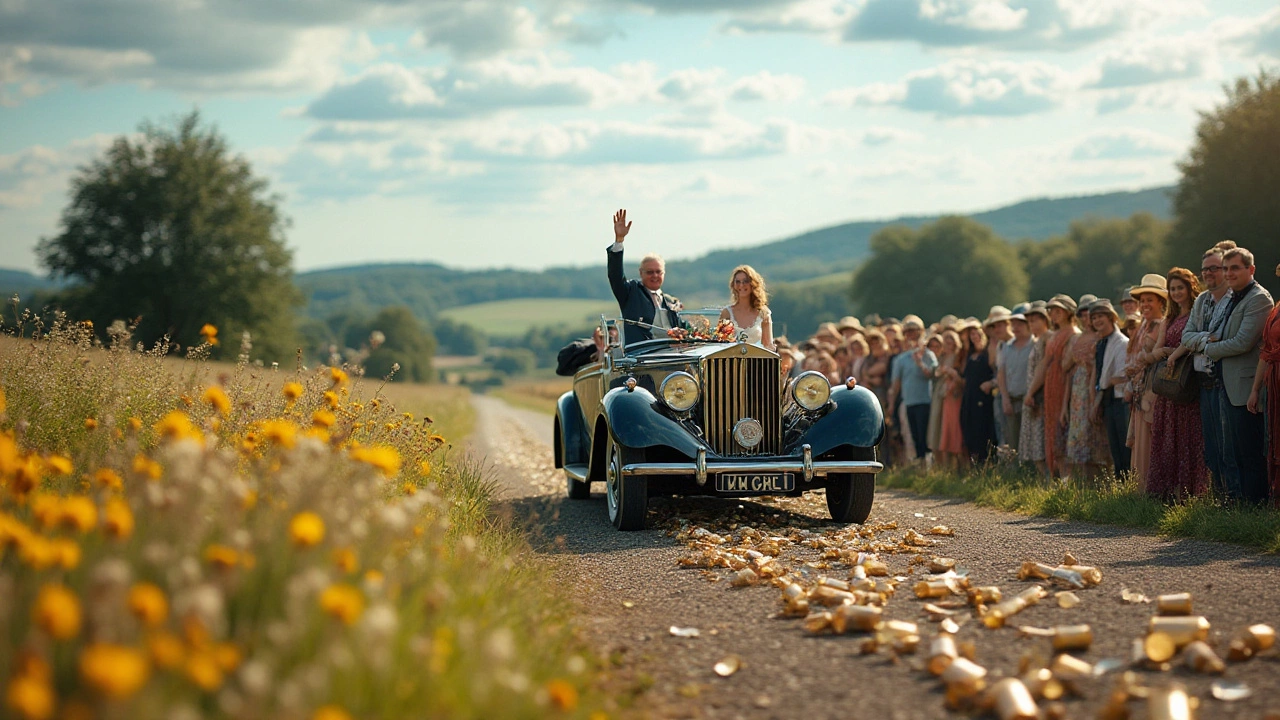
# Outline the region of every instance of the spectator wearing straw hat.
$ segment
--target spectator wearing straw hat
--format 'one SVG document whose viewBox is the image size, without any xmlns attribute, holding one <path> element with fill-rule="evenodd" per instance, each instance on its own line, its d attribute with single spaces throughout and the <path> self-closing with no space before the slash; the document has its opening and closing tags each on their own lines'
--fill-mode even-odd
<svg viewBox="0 0 1280 720">
<path fill-rule="evenodd" d="M 1144 275 L 1140 283 L 1130 289 L 1131 296 L 1138 303 L 1141 320 L 1127 347 L 1125 373 L 1128 379 L 1125 389 L 1125 396 L 1130 405 L 1129 426 L 1129 446 L 1131 450 L 1131 466 L 1140 488 L 1145 491 L 1149 473 L 1152 439 L 1152 422 L 1155 396 L 1148 387 L 1146 372 L 1152 363 L 1151 353 L 1162 343 L 1164 331 L 1164 317 L 1168 304 L 1167 281 L 1163 275 L 1151 273 Z"/>
<path fill-rule="evenodd" d="M 1091 324 L 1098 338 L 1095 351 L 1094 390 L 1097 394 L 1097 402 L 1111 454 L 1114 471 L 1117 477 L 1129 472 L 1131 464 L 1131 451 L 1127 444 L 1129 417 L 1129 411 L 1125 398 L 1125 357 L 1129 341 L 1118 328 L 1119 317 L 1109 300 L 1101 299 L 1091 304 L 1088 310 Z"/>
<path fill-rule="evenodd" d="M 1023 403 L 1028 385 L 1028 367 L 1033 341 L 1025 312 L 1030 308 L 1030 304 L 1021 304 L 1012 312 L 1009 319 L 1012 338 L 1004 343 L 998 352 L 997 363 L 997 385 L 1000 391 L 997 403 L 1000 423 L 1003 429 L 1003 443 L 1015 451 L 1019 450 Z"/>
<path fill-rule="evenodd" d="M 1077 301 L 1066 294 L 1058 294 L 1049 300 L 1045 305 L 1053 332 L 1046 343 L 1044 362 L 1044 439 L 1046 468 L 1051 477 L 1062 477 L 1066 475 L 1069 462 L 1066 451 L 1069 425 L 1068 413 L 1063 410 L 1068 407 L 1072 377 L 1067 364 L 1073 343 L 1081 331 L 1077 324 Z"/>
<path fill-rule="evenodd" d="M 1045 395 L 1044 389 L 1046 372 L 1045 351 L 1051 336 L 1048 310 L 1044 301 L 1033 301 L 1023 314 L 1028 324 L 1028 330 L 1032 340 L 1027 362 L 1027 390 L 1021 404 L 1023 408 L 1019 433 L 1018 457 L 1021 462 L 1034 462 L 1040 475 L 1046 475 Z"/>
<path fill-rule="evenodd" d="M 889 397 L 890 407 L 894 407 L 897 399 L 901 399 L 903 408 L 898 419 L 906 418 L 902 426 L 904 443 L 910 443 L 914 459 L 924 459 L 928 451 L 927 439 L 930 407 L 932 398 L 932 380 L 938 362 L 935 354 L 921 343 L 924 328 L 922 320 L 914 315 L 908 315 L 903 322 L 903 351 L 893 359 Z"/>
<path fill-rule="evenodd" d="M 997 304 L 991 308 L 987 317 L 982 324 L 982 329 L 987 338 L 987 355 L 988 361 L 994 373 L 998 367 L 999 353 L 1005 342 L 1012 338 L 1010 327 L 1012 312 L 1007 308 Z M 1001 404 L 998 400 L 991 402 L 991 407 L 997 447 L 1005 443 L 1004 432 L 1003 414 Z M 993 396 L 999 393 L 993 377 L 991 392 Z"/>
</svg>

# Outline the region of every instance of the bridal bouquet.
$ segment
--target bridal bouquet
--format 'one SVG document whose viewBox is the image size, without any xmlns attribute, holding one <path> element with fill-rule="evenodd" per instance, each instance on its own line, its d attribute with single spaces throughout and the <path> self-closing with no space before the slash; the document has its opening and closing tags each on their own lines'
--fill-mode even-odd
<svg viewBox="0 0 1280 720">
<path fill-rule="evenodd" d="M 707 329 L 688 327 L 673 328 L 667 331 L 668 337 L 679 340 L 698 340 L 712 342 L 732 342 L 735 337 L 736 328 L 732 322 L 726 319 L 721 319 L 714 329 Z"/>
</svg>

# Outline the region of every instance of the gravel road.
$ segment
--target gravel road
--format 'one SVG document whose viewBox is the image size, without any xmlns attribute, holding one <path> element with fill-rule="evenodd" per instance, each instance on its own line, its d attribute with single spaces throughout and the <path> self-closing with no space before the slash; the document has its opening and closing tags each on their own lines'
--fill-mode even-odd
<svg viewBox="0 0 1280 720">
<path fill-rule="evenodd" d="M 780 500 L 654 499 L 650 504 L 649 530 L 617 533 L 608 522 L 600 483 L 588 501 L 565 500 L 563 476 L 551 466 L 551 417 L 511 407 L 494 398 L 476 395 L 477 427 L 471 450 L 484 458 L 501 489 L 501 506 L 531 526 L 537 548 L 562 560 L 562 580 L 580 589 L 580 620 L 588 642 L 615 667 L 609 686 L 620 707 L 645 718 L 947 718 L 942 685 L 924 670 L 926 651 L 939 626 L 927 619 L 910 587 L 927 574 L 917 564 L 933 555 L 955 558 L 976 585 L 999 585 L 1008 597 L 1032 585 L 1015 577 L 1025 559 L 1056 565 L 1067 551 L 1104 572 L 1101 585 L 1075 592 L 1083 602 L 1072 609 L 1061 608 L 1052 596 L 1013 618 L 1008 627 L 993 631 L 962 612 L 957 640 L 974 642 L 977 661 L 995 678 L 1017 674 L 1024 657 L 1049 662 L 1049 640 L 1022 636 L 1013 626 L 1049 627 L 1088 623 L 1095 633 L 1092 647 L 1077 656 L 1090 662 L 1129 659 L 1132 640 L 1143 635 L 1155 606 L 1121 600 L 1122 589 L 1138 590 L 1152 598 L 1164 593 L 1191 592 L 1196 613 L 1210 619 L 1214 644 L 1222 652 L 1234 631 L 1254 623 L 1280 624 L 1280 559 L 1226 544 L 1166 539 L 1113 527 L 1011 515 L 952 500 L 880 490 L 863 540 L 866 549 L 879 549 L 892 574 L 909 577 L 885 606 L 885 617 L 919 623 L 923 641 L 917 654 L 862 653 L 863 636 L 811 636 L 796 618 L 778 618 L 782 593 L 772 586 L 729 587 L 730 570 L 680 567 L 679 560 L 691 555 L 688 537 L 698 526 L 726 535 L 748 528 L 819 542 L 847 529 L 827 521 L 822 496 Z M 1241 701 L 1225 702 L 1211 698 L 1210 684 L 1219 677 L 1193 673 L 1176 661 L 1171 671 L 1137 670 L 1139 684 L 1153 688 L 1181 682 L 1200 702 L 1199 718 L 1257 718 L 1280 712 L 1280 654 L 1275 649 L 1246 663 L 1230 663 L 1222 679 L 1246 684 L 1254 693 Z M 1080 694 L 1062 698 L 1066 717 L 1097 717 L 1121 670 L 1079 684 Z M 818 551 L 798 542 L 781 558 L 801 578 L 848 577 L 848 565 L 823 561 Z M 909 528 L 924 533 L 938 524 L 953 528 L 954 537 L 931 537 L 936 546 L 907 553 L 899 541 Z M 712 667 L 731 654 L 741 659 L 741 669 L 727 678 L 718 676 Z M 1134 699 L 1126 705 L 1135 718 L 1148 717 L 1145 701 Z M 674 637 L 671 626 L 699 629 L 697 638 Z"/>
</svg>

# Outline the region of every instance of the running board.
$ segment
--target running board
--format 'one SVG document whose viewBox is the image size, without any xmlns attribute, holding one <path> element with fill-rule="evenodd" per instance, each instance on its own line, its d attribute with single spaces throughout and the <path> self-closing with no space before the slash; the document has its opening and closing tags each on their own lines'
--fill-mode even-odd
<svg viewBox="0 0 1280 720">
<path fill-rule="evenodd" d="M 586 482 L 589 469 L 588 464 L 570 464 L 563 468 L 566 474 L 571 478 L 579 482 Z"/>
</svg>

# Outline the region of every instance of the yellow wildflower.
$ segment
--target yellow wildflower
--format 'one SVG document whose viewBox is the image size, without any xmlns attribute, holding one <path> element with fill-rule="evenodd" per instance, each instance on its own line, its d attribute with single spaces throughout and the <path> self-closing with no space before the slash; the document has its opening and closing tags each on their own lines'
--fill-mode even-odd
<svg viewBox="0 0 1280 720">
<path fill-rule="evenodd" d="M 122 477 L 112 469 L 108 468 L 100 468 L 94 475 L 94 480 L 99 484 L 111 490 L 120 490 L 122 487 Z"/>
<path fill-rule="evenodd" d="M 155 426 L 156 433 L 167 440 L 177 440 L 185 438 L 201 439 L 201 434 L 194 426 L 187 414 L 179 410 L 172 410 Z"/>
<path fill-rule="evenodd" d="M 286 420 L 268 420 L 262 424 L 261 431 L 264 438 L 284 448 L 293 448 L 296 444 L 296 439 L 298 428 L 294 423 Z"/>
<path fill-rule="evenodd" d="M 381 404 L 380 398 L 374 398 L 370 400 L 369 405 L 375 410 L 379 408 Z"/>
<path fill-rule="evenodd" d="M 82 555 L 80 547 L 73 540 L 65 538 L 58 538 L 49 542 L 49 549 L 57 565 L 65 570 L 75 569 L 80 563 Z"/>
<path fill-rule="evenodd" d="M 137 432 L 141 430 L 142 422 L 140 418 L 134 417 L 130 417 L 127 421 L 128 428 L 133 432 Z"/>
<path fill-rule="evenodd" d="M 183 669 L 185 674 L 190 680 L 204 691 L 209 692 L 215 691 L 223 684 L 224 674 L 213 656 L 205 651 L 189 656 Z"/>
<path fill-rule="evenodd" d="M 295 515 L 289 523 L 289 534 L 294 544 L 301 547 L 311 547 L 317 545 L 323 540 L 325 533 L 325 525 L 320 516 L 313 512 L 305 511 Z"/>
<path fill-rule="evenodd" d="M 39 486 L 43 473 L 43 464 L 38 456 L 30 455 L 15 461 L 9 472 L 9 488 L 15 495 L 24 496 Z"/>
<path fill-rule="evenodd" d="M 169 609 L 167 598 L 162 590 L 156 585 L 144 582 L 136 584 L 130 589 L 127 600 L 130 611 L 141 621 L 144 626 L 153 628 L 162 625 L 167 618 Z"/>
<path fill-rule="evenodd" d="M 332 391 L 325 391 L 324 396 L 324 400 L 327 406 L 331 409 L 337 409 L 340 403 L 338 395 Z"/>
<path fill-rule="evenodd" d="M 6 693 L 6 706 L 24 720 L 46 720 L 52 716 L 55 706 L 55 696 L 49 678 L 26 674 L 14 676 L 8 686 Z"/>
<path fill-rule="evenodd" d="M 432 470 L 432 463 L 428 460 L 423 460 L 420 464 L 420 471 L 423 477 L 430 477 Z"/>
<path fill-rule="evenodd" d="M 206 323 L 202 327 L 199 332 L 205 342 L 215 346 L 219 344 L 217 337 L 218 329 L 214 325 Z"/>
<path fill-rule="evenodd" d="M 546 688 L 551 705 L 558 710 L 567 712 L 576 709 L 579 700 L 577 690 L 572 684 L 560 679 L 554 679 L 547 684 Z"/>
<path fill-rule="evenodd" d="M 358 568 L 358 560 L 356 554 L 352 548 L 336 548 L 332 552 L 331 557 L 335 565 L 341 570 L 346 573 L 354 573 Z"/>
<path fill-rule="evenodd" d="M 300 383 L 292 381 L 285 383 L 283 387 L 283 396 L 291 403 L 297 400 L 304 393 L 304 386 Z"/>
<path fill-rule="evenodd" d="M 202 401 L 210 406 L 221 415 L 226 418 L 229 415 L 231 407 L 231 402 L 225 391 L 219 386 L 214 385 L 207 388 L 202 395 Z"/>
<path fill-rule="evenodd" d="M 361 592 L 354 586 L 347 584 L 334 584 L 323 590 L 319 598 L 319 603 L 323 611 L 347 625 L 354 624 L 363 612 L 364 606 L 364 598 Z"/>
<path fill-rule="evenodd" d="M 304 436 L 316 439 L 323 443 L 329 443 L 332 438 L 331 433 L 325 428 L 312 426 L 305 431 Z"/>
<path fill-rule="evenodd" d="M 163 470 L 160 464 L 154 460 L 141 453 L 137 453 L 132 462 L 132 470 L 136 475 L 149 480 L 157 480 L 163 475 Z"/>
<path fill-rule="evenodd" d="M 347 384 L 349 380 L 348 374 L 339 368 L 330 368 L 330 375 L 333 386 L 341 386 Z"/>
<path fill-rule="evenodd" d="M 50 455 L 45 461 L 46 467 L 58 475 L 69 475 L 74 469 L 72 461 L 67 457 L 59 455 Z"/>
<path fill-rule="evenodd" d="M 84 424 L 85 429 L 90 430 L 94 430 L 98 428 L 99 424 L 95 418 L 90 417 L 85 419 Z"/>
<path fill-rule="evenodd" d="M 206 548 L 204 555 L 205 560 L 216 567 L 223 568 L 230 568 L 235 566 L 240 558 L 239 554 L 235 549 L 225 545 L 215 544 Z"/>
<path fill-rule="evenodd" d="M 59 523 L 61 508 L 61 499 L 55 495 L 42 493 L 34 495 L 30 498 L 29 505 L 32 516 L 43 528 L 50 528 L 55 526 Z"/>
<path fill-rule="evenodd" d="M 84 496 L 74 495 L 61 499 L 59 510 L 59 524 L 82 533 L 90 531 L 97 525 L 98 515 L 98 510 L 92 499 Z"/>
<path fill-rule="evenodd" d="M 0 413 L 5 412 L 7 408 L 7 402 L 5 394 L 2 387 L 0 390 Z"/>
<path fill-rule="evenodd" d="M 243 652 L 233 643 L 223 642 L 217 644 L 213 647 L 211 652 L 214 659 L 219 668 L 225 672 L 232 672 L 240 665 L 243 659 Z"/>
<path fill-rule="evenodd" d="M 180 395 L 179 399 L 185 407 L 191 407 L 194 405 L 194 401 L 189 395 L 185 394 Z"/>
<path fill-rule="evenodd" d="M 409 482 L 407 482 L 402 485 L 402 490 L 405 494 L 410 496 L 415 495 L 418 489 L 417 486 Z"/>
<path fill-rule="evenodd" d="M 393 477 L 399 473 L 402 461 L 397 450 L 389 446 L 354 447 L 350 452 L 350 458 L 371 465 L 380 471 L 384 476 Z"/>
<path fill-rule="evenodd" d="M 181 665 L 185 658 L 185 648 L 180 638 L 171 633 L 159 632 L 150 636 L 147 641 L 148 651 L 153 663 L 161 668 L 172 669 Z"/>
<path fill-rule="evenodd" d="M 443 436 L 436 434 L 431 434 L 428 438 L 429 442 L 436 444 L 442 444 L 446 442 L 446 440 Z"/>
<path fill-rule="evenodd" d="M 37 570 L 43 570 L 57 565 L 61 559 L 60 554 L 53 543 L 41 536 L 32 534 L 19 547 L 19 556 L 24 563 Z"/>
<path fill-rule="evenodd" d="M 242 499 L 241 505 L 243 510 L 249 510 L 256 506 L 259 496 L 258 490 L 248 490 Z"/>
<path fill-rule="evenodd" d="M 32 612 L 32 622 L 57 640 L 65 640 L 76 636 L 80 631 L 82 612 L 79 600 L 71 590 L 60 584 L 46 583 L 39 591 Z"/>
<path fill-rule="evenodd" d="M 328 428 L 332 426 L 336 420 L 336 416 L 331 412 L 324 410 L 317 410 L 312 415 L 312 422 L 313 426 L 323 428 Z"/>
<path fill-rule="evenodd" d="M 443 625 L 436 628 L 432 640 L 430 656 L 428 663 L 428 668 L 431 673 L 439 675 L 447 669 L 449 660 L 453 653 L 454 647 L 454 632 L 448 627 Z"/>
<path fill-rule="evenodd" d="M 96 643 L 85 648 L 80 655 L 80 673 L 85 682 L 100 693 L 110 698 L 123 699 L 132 695 L 145 685 L 150 675 L 150 665 L 145 654 L 137 648 L 127 646 L 104 643 Z"/>
<path fill-rule="evenodd" d="M 327 705 L 318 708 L 312 716 L 311 720 L 352 720 L 352 716 L 340 707 L 332 705 Z"/>
<path fill-rule="evenodd" d="M 104 510 L 103 527 L 104 531 L 108 536 L 118 539 L 126 539 L 132 536 L 135 526 L 135 522 L 133 514 L 127 502 L 120 497 L 113 497 L 107 500 Z"/>
</svg>

